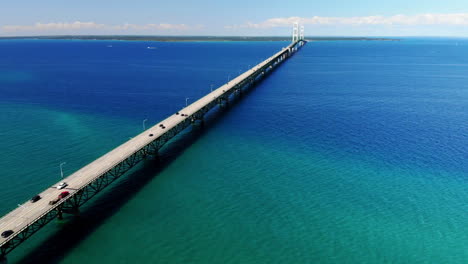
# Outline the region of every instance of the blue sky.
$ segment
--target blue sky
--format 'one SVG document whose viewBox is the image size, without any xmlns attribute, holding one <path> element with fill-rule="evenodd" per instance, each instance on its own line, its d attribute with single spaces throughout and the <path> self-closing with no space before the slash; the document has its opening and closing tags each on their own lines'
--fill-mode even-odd
<svg viewBox="0 0 468 264">
<path fill-rule="evenodd" d="M 468 0 L 454 0 L 443 1 L 437 0 L 415 1 L 405 0 L 379 1 L 357 0 L 350 1 L 338 0 L 318 1 L 314 0 L 304 1 L 293 0 L 285 1 L 271 0 L 267 1 L 241 0 L 231 1 L 197 0 L 186 1 L 168 0 L 115 0 L 111 1 L 95 0 L 66 1 L 62 0 L 20 0 L 3 2 L 0 11 L 0 36 L 23 35 L 103 34 L 179 35 L 289 35 L 292 22 L 297 21 L 304 23 L 306 35 L 337 36 L 468 36 Z"/>
</svg>

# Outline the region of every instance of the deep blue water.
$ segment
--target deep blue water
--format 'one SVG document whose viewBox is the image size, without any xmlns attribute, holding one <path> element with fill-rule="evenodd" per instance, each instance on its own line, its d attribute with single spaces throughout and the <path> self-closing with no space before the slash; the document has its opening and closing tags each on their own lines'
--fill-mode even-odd
<svg viewBox="0 0 468 264">
<path fill-rule="evenodd" d="M 468 39 L 404 39 L 400 41 L 366 41 L 310 42 L 228 111 L 219 114 L 220 118 L 211 122 L 204 132 L 179 145 L 174 159 L 159 170 L 150 162 L 130 177 L 125 178 L 84 209 L 79 219 L 69 218 L 62 222 L 52 223 L 12 254 L 12 261 L 26 263 L 47 259 L 63 263 L 263 263 L 468 263 L 467 193 L 468 151 Z M 287 45 L 283 42 L 203 42 L 171 43 L 159 42 L 14 40 L 0 42 L 0 182 L 0 213 L 5 213 L 40 190 L 59 180 L 58 163 L 66 161 L 66 173 L 70 174 L 141 131 L 143 118 L 153 124 L 184 106 L 186 97 L 193 101 L 218 86 Z"/>
</svg>

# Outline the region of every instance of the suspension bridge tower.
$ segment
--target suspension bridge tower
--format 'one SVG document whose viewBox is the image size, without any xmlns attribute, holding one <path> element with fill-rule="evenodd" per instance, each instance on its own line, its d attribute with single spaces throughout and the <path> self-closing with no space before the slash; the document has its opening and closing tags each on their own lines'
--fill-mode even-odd
<svg viewBox="0 0 468 264">
<path fill-rule="evenodd" d="M 297 22 L 295 22 L 293 26 L 292 43 L 293 41 L 293 43 L 298 41 L 299 39 L 299 23 Z"/>
</svg>

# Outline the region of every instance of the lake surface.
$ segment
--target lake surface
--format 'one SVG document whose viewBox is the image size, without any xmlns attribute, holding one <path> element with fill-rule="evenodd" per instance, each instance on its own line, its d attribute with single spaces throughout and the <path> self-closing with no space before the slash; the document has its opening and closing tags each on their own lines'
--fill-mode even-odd
<svg viewBox="0 0 468 264">
<path fill-rule="evenodd" d="M 11 263 L 355 263 L 468 263 L 468 162 L 468 39 L 404 39 L 400 41 L 357 41 L 311 42 L 228 110 L 214 114 L 203 131 L 194 129 L 169 146 L 161 165 L 150 159 L 86 205 L 79 216 L 52 222 L 8 256 Z M 192 102 L 208 92 L 212 84 L 216 88 L 288 44 L 284 42 L 198 42 L 176 43 L 160 42 L 9 40 L 0 42 L 0 213 L 6 213 L 38 192 L 60 180 L 59 164 L 65 161 L 64 172 L 68 175 L 140 132 L 145 118 L 147 128 L 185 106 L 185 98 Z"/>
</svg>

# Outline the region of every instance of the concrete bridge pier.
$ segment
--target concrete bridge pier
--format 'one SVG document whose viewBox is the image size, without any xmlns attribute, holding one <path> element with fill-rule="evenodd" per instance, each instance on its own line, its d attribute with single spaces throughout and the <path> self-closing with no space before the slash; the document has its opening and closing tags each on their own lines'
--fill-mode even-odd
<svg viewBox="0 0 468 264">
<path fill-rule="evenodd" d="M 62 220 L 63 218 L 63 212 L 61 208 L 60 207 L 56 209 L 57 211 L 57 219 Z"/>
<path fill-rule="evenodd" d="M 159 151 L 156 150 L 156 151 L 151 152 L 151 154 L 149 154 L 149 160 L 153 161 L 157 163 L 161 161 L 161 158 L 159 154 Z"/>
<path fill-rule="evenodd" d="M 249 80 L 249 87 L 252 87 L 255 83 L 255 79 L 253 78 Z"/>
<path fill-rule="evenodd" d="M 199 118 L 195 118 L 191 119 L 192 126 L 193 125 L 201 127 L 204 127 L 205 122 L 203 117 Z"/>
<path fill-rule="evenodd" d="M 203 128 L 205 126 L 205 122 L 203 118 L 200 119 L 196 121 L 199 121 L 197 123 L 200 128 Z"/>
<path fill-rule="evenodd" d="M 220 97 L 218 100 L 218 105 L 222 108 L 227 108 L 229 105 L 229 99 L 224 97 Z"/>
</svg>

